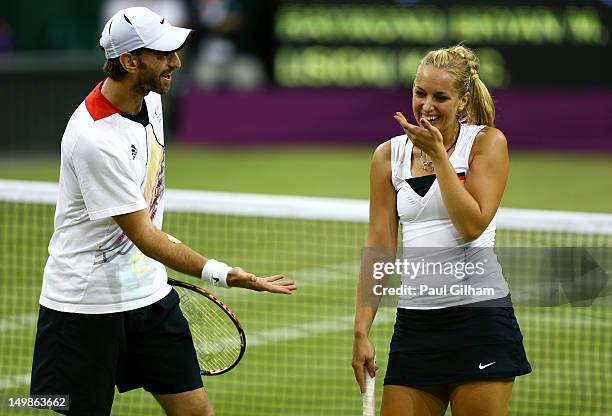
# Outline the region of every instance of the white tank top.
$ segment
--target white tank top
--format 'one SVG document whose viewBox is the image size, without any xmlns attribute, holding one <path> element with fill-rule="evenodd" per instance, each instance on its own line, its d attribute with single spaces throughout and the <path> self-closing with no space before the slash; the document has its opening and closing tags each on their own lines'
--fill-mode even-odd
<svg viewBox="0 0 612 416">
<path fill-rule="evenodd" d="M 430 296 L 425 294 L 400 295 L 398 306 L 411 309 L 429 309 L 453 306 L 503 297 L 509 293 L 508 287 L 492 249 L 495 242 L 496 220 L 495 215 L 480 237 L 466 244 L 449 218 L 444 205 L 437 178 L 423 197 L 416 193 L 406 181 L 411 178 L 411 165 L 413 144 L 405 135 L 391 138 L 391 156 L 392 182 L 397 194 L 397 213 L 401 227 L 404 252 L 410 257 L 411 253 L 420 258 L 424 248 L 440 247 L 447 251 L 437 250 L 438 253 L 447 253 L 440 257 L 434 255 L 429 257 L 440 259 L 449 253 L 448 248 L 452 249 L 452 258 L 456 259 L 459 252 L 462 259 L 469 258 L 470 262 L 486 261 L 486 276 L 481 276 L 468 282 L 450 279 L 447 283 L 455 283 L 475 287 L 492 288 L 496 294 L 488 296 L 465 296 L 447 293 L 443 295 Z M 469 157 L 476 135 L 486 126 L 461 124 L 459 134 L 455 148 L 449 159 L 457 174 L 469 175 Z M 406 275 L 402 275 L 402 285 L 414 286 L 419 284 Z M 424 250 L 431 255 L 433 250 Z M 411 261 L 419 261 L 415 257 Z"/>
</svg>

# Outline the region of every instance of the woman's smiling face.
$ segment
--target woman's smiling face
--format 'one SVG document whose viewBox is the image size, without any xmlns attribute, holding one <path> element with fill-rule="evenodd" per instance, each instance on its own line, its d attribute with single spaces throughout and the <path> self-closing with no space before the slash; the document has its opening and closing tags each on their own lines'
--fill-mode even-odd
<svg viewBox="0 0 612 416">
<path fill-rule="evenodd" d="M 469 97 L 467 93 L 461 98 L 455 86 L 455 81 L 450 73 L 445 70 L 428 65 L 423 65 L 418 68 L 413 86 L 412 105 L 413 113 L 417 123 L 423 127 L 420 121 L 422 117 L 426 119 L 434 126 L 446 137 L 448 132 L 452 132 L 457 121 L 457 113 L 465 108 Z"/>
</svg>

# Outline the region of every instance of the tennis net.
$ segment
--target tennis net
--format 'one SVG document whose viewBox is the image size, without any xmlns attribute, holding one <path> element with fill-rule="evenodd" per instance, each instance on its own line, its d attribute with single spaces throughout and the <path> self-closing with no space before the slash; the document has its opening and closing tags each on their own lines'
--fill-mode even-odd
<svg viewBox="0 0 612 416">
<path fill-rule="evenodd" d="M 367 201 L 318 198 L 167 190 L 164 230 L 200 252 L 262 275 L 282 273 L 299 282 L 299 291 L 293 296 L 276 296 L 240 290 L 214 290 L 235 312 L 247 333 L 247 350 L 243 360 L 231 373 L 203 380 L 219 415 L 359 415 L 361 400 L 350 363 L 351 359 L 355 283 L 367 230 Z M 606 277 L 612 273 L 610 256 L 605 253 L 612 249 L 612 215 L 505 209 L 499 209 L 497 245 L 511 250 L 501 262 L 517 301 L 516 313 L 525 337 L 525 345 L 534 373 L 519 379 L 514 388 L 511 406 L 511 415 L 612 415 L 612 283 Z M 0 398 L 27 395 L 42 273 L 52 230 L 57 185 L 52 183 L 0 180 Z M 543 270 L 541 258 L 555 248 L 595 250 L 586 271 L 597 276 L 597 290 L 575 302 L 562 297 L 546 304 L 523 294 Z M 116 395 L 112 414 L 129 416 L 164 414 L 153 398 L 142 390 Z M 395 315 L 394 307 L 380 308 L 371 335 L 377 349 L 378 365 L 384 370 Z M 41 414 L 30 410 L 8 410 L 5 399 L 0 414 Z M 201 281 L 169 271 L 172 277 L 203 285 Z M 383 371 L 377 381 L 379 408 Z"/>
</svg>

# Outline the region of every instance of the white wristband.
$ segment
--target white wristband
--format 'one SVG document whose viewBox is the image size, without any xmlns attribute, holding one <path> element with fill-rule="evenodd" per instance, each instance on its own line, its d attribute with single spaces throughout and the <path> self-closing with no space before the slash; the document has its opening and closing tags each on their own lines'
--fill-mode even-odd
<svg viewBox="0 0 612 416">
<path fill-rule="evenodd" d="M 229 272 L 232 268 L 226 264 L 213 259 L 208 259 L 208 260 L 202 270 L 202 278 L 212 283 L 216 286 L 228 288 L 227 281 L 227 276 Z"/>
</svg>

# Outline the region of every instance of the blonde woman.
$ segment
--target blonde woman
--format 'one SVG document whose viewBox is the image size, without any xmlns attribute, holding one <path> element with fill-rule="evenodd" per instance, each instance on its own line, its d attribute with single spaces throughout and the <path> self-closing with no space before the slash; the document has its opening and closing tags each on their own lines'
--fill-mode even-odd
<svg viewBox="0 0 612 416">
<path fill-rule="evenodd" d="M 375 151 L 371 165 L 370 222 L 366 247 L 395 250 L 399 223 L 402 227 L 403 248 L 408 254 L 429 247 L 442 247 L 469 251 L 472 260 L 476 261 L 495 244 L 495 216 L 505 188 L 509 163 L 506 139 L 503 133 L 494 127 L 495 108 L 489 92 L 479 76 L 479 63 L 474 53 L 463 45 L 428 52 L 418 66 L 412 92 L 412 110 L 417 124 L 410 124 L 401 112 L 393 116 L 406 133 L 381 144 Z M 416 293 L 399 296 L 397 316 L 386 373 L 381 412 L 382 416 L 443 416 L 450 403 L 453 416 L 499 416 L 507 414 L 514 378 L 532 371 L 522 344 L 522 335 L 514 314 L 508 288 L 495 257 L 487 266 L 484 281 L 493 292 L 483 296 L 428 296 Z M 353 366 L 359 387 L 364 391 L 364 365 L 371 376 L 375 374 L 374 349 L 368 337 L 378 305 L 365 303 L 361 295 L 367 286 L 362 272 L 358 290 L 353 349 Z M 402 282 L 410 283 L 403 274 Z"/>
</svg>

